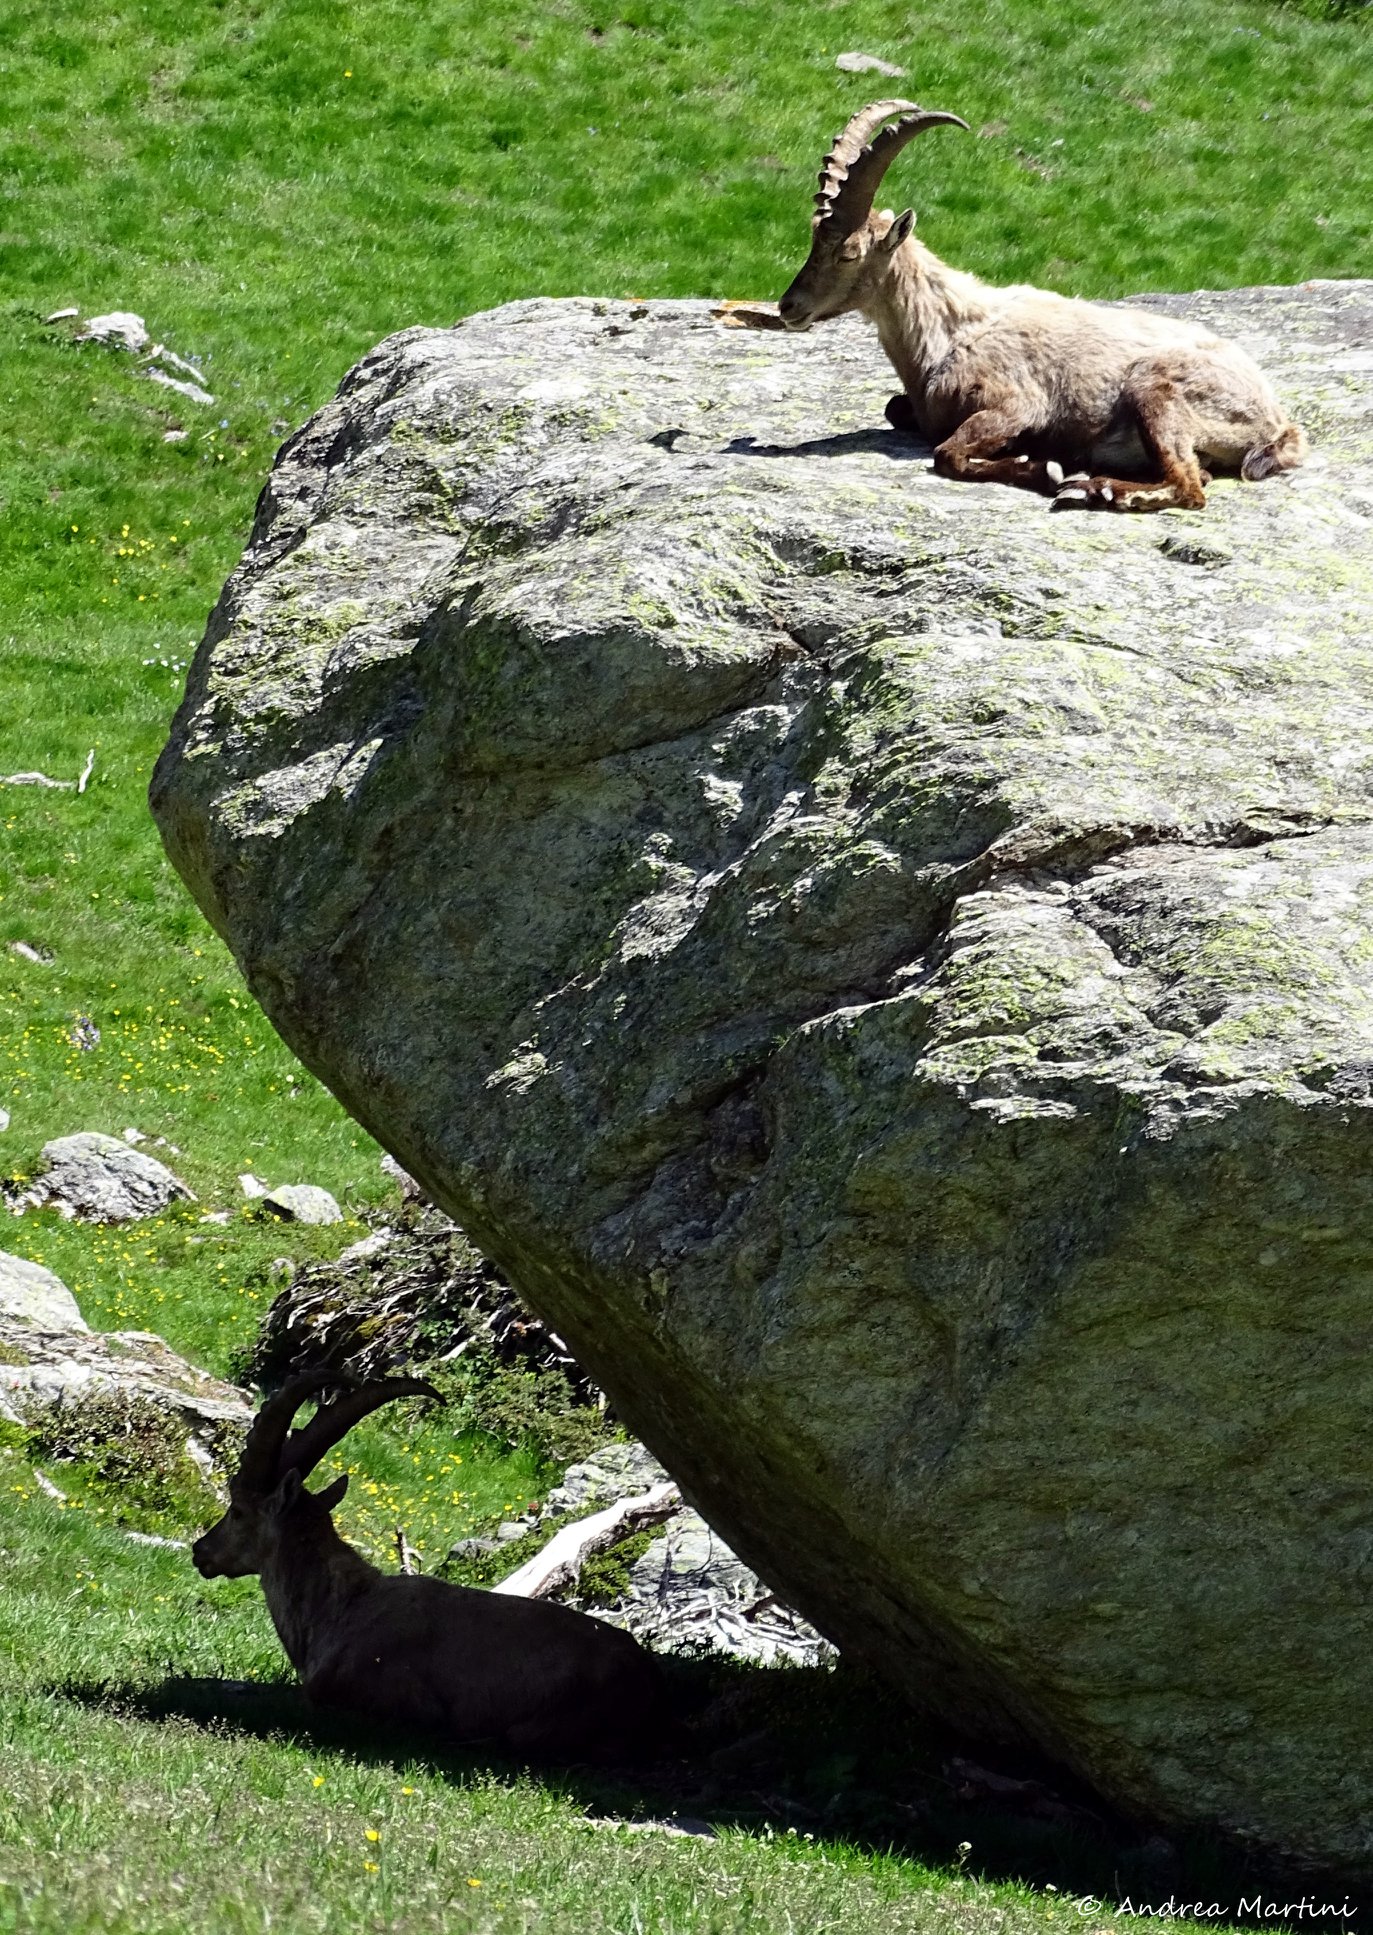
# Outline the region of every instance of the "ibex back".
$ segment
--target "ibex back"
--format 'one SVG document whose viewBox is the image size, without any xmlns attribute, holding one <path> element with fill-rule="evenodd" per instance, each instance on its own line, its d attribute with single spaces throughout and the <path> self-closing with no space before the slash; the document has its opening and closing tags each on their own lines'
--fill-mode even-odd
<svg viewBox="0 0 1373 1935">
<path fill-rule="evenodd" d="M 1024 286 L 996 287 L 944 264 L 912 235 L 913 211 L 872 210 L 886 169 L 909 140 L 935 125 L 968 126 L 957 116 L 890 99 L 872 104 L 853 116 L 822 164 L 809 258 L 778 304 L 781 321 L 794 330 L 856 309 L 871 318 L 904 390 L 887 405 L 888 420 L 933 442 L 936 471 L 948 477 L 1010 484 L 1052 496 L 1055 510 L 1073 507 L 1131 511 L 1202 507 L 1212 471 L 1231 471 L 1253 481 L 1303 463 L 1305 434 L 1288 419 L 1265 377 L 1244 351 L 1192 323 L 1140 308 L 1107 307 Z"/>
<path fill-rule="evenodd" d="M 628 1634 L 563 1606 L 487 1593 L 422 1576 L 383 1574 L 340 1538 L 330 1516 L 348 1488 L 345 1475 L 316 1495 L 302 1481 L 358 1420 L 391 1399 L 420 1395 L 443 1401 L 431 1385 L 406 1378 L 351 1387 L 298 1431 L 290 1428 L 301 1402 L 340 1380 L 336 1373 L 298 1376 L 264 1404 L 249 1433 L 230 1491 L 230 1510 L 193 1546 L 193 1560 L 204 1577 L 259 1574 L 270 1614 L 284 1648 L 312 1700 L 390 1722 L 435 1729 L 460 1742 L 481 1743 L 536 1761 L 611 1759 L 661 1751 L 672 1731 L 657 1665 Z"/>
</svg>

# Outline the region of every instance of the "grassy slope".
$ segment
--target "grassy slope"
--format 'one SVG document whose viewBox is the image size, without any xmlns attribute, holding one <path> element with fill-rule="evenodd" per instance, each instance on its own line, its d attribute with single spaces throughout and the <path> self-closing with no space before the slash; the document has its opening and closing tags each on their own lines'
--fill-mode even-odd
<svg viewBox="0 0 1373 1935">
<path fill-rule="evenodd" d="M 775 0 L 402 6 L 393 0 L 78 7 L 70 0 L 11 0 L 0 45 L 0 410 L 0 769 L 74 775 L 93 744 L 96 779 L 85 796 L 0 787 L 0 1106 L 12 1111 L 0 1171 L 23 1171 L 48 1136 L 86 1127 L 165 1134 L 205 1207 L 238 1205 L 237 1172 L 324 1182 L 358 1213 L 384 1201 L 374 1148 L 278 1044 L 159 855 L 143 791 L 206 612 L 239 550 L 273 447 L 379 336 L 530 293 L 775 295 L 801 256 L 811 172 L 833 127 L 881 84 L 835 74 L 834 53 L 858 47 L 908 64 L 912 94 L 964 112 L 985 137 L 933 137 L 902 162 L 891 193 L 916 200 L 928 242 L 993 279 L 1029 278 L 1087 294 L 1372 273 L 1373 134 L 1366 22 L 1324 23 L 1252 0 L 931 1 L 919 11 L 877 0 L 802 9 Z M 45 1889 L 22 1910 L 0 1894 L 0 1928 L 213 1928 L 314 1926 L 856 1929 L 1050 1916 L 1005 1893 L 979 1906 L 953 1881 L 931 1896 L 917 1872 L 842 1854 L 594 1841 L 555 1797 L 433 1780 L 373 1876 L 358 1836 L 395 1787 L 341 1754 L 321 1791 L 301 1750 L 85 1711 L 47 1688 L 67 1679 L 274 1670 L 277 1653 L 250 1587 L 204 1593 L 181 1560 L 127 1547 L 76 1509 L 60 1517 L 11 1460 L 1 1476 L 7 1738 L 0 1839 L 21 1851 L 6 1869 Z M 199 1226 L 192 1210 L 133 1232 L 91 1232 L 28 1216 L 0 1239 L 59 1268 L 96 1324 L 149 1325 L 220 1370 L 248 1336 L 278 1252 L 326 1253 L 358 1233 Z M 542 1475 L 448 1443 L 432 1424 L 359 1439 L 351 1522 L 378 1545 L 397 1516 L 434 1545 L 480 1513 L 523 1501 Z M 140 310 L 156 337 L 201 360 L 216 406 L 183 405 L 109 352 L 74 347 L 40 318 L 67 305 Z M 53 951 L 43 966 L 1 950 L 17 938 Z M 78 1017 L 96 1021 L 99 1047 L 72 1044 Z"/>
<path fill-rule="evenodd" d="M 253 1580 L 201 1585 L 178 1554 L 143 1548 L 38 1494 L 11 1453 L 0 1455 L 0 1935 L 234 1935 L 271 1928 L 293 1935 L 538 1930 L 540 1935 L 1024 1935 L 1105 1935 L 1122 1923 L 1102 1902 L 1113 1877 L 1112 1851 L 1051 1830 L 1031 1839 L 1040 1876 L 1057 1875 L 1062 1891 L 978 1880 L 971 1871 L 998 1830 L 952 1808 L 920 1745 L 898 1775 L 910 1795 L 933 1790 L 951 1859 L 941 1868 L 893 1852 L 866 1826 L 855 1840 L 787 1828 L 784 1804 L 736 1779 L 710 1808 L 722 1825 L 717 1840 L 683 1840 L 606 1828 L 603 1818 L 660 1819 L 679 1805 L 680 1788 L 661 1774 L 646 1787 L 572 1774 L 537 1782 L 406 1737 L 307 1712 L 295 1690 L 278 1686 L 279 1658 Z M 879 1709 L 837 1747 L 810 1734 L 834 1708 L 808 1688 L 790 1732 L 797 1758 L 809 1763 L 808 1799 L 823 1804 L 836 1786 L 860 1790 L 875 1777 L 863 1740 L 891 1720 Z M 1244 1884 L 1207 1869 L 1186 1898 L 1236 1900 Z M 700 1814 L 699 1770 L 683 1769 L 688 1814 Z M 1197 1935 L 1198 1924 L 1177 1916 L 1178 1935 Z"/>
</svg>

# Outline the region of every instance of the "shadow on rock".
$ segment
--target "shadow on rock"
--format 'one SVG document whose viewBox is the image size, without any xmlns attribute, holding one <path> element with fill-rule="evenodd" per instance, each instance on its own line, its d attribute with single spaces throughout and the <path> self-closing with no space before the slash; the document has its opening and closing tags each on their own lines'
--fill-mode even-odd
<svg viewBox="0 0 1373 1935">
<path fill-rule="evenodd" d="M 868 454 L 880 455 L 896 462 L 929 463 L 934 446 L 917 437 L 875 426 L 869 429 L 786 443 L 761 442 L 751 436 L 735 438 L 723 447 L 722 454 L 761 457 L 844 457 Z"/>
</svg>

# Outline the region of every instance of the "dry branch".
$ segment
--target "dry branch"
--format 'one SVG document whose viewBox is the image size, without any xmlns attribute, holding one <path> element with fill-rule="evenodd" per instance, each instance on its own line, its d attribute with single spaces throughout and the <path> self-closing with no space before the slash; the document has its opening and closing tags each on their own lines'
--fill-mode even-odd
<svg viewBox="0 0 1373 1935">
<path fill-rule="evenodd" d="M 84 794 L 95 764 L 95 749 L 91 748 L 88 753 L 83 770 L 77 781 L 57 779 L 38 771 L 25 771 L 7 775 L 0 775 L 0 785 L 32 785 L 55 790 L 73 790 Z"/>
<path fill-rule="evenodd" d="M 575 1583 L 586 1559 L 671 1516 L 681 1504 L 677 1485 L 668 1480 L 635 1497 L 621 1499 L 597 1513 L 566 1526 L 531 1560 L 493 1588 L 495 1593 L 539 1599 Z"/>
</svg>

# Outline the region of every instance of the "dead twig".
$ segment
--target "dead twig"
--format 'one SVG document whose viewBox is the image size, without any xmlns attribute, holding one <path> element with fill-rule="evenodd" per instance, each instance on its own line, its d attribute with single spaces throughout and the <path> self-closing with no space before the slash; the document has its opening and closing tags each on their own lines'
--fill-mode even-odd
<svg viewBox="0 0 1373 1935">
<path fill-rule="evenodd" d="M 38 771 L 27 771 L 6 775 L 0 775 L 0 785 L 32 785 L 55 790 L 73 790 L 84 794 L 95 764 L 95 749 L 91 748 L 88 754 L 84 768 L 76 781 L 54 778 Z"/>
<path fill-rule="evenodd" d="M 768 331 L 781 331 L 787 327 L 774 307 L 761 307 L 727 299 L 711 312 L 712 318 L 731 328 L 745 328 Z"/>
</svg>

